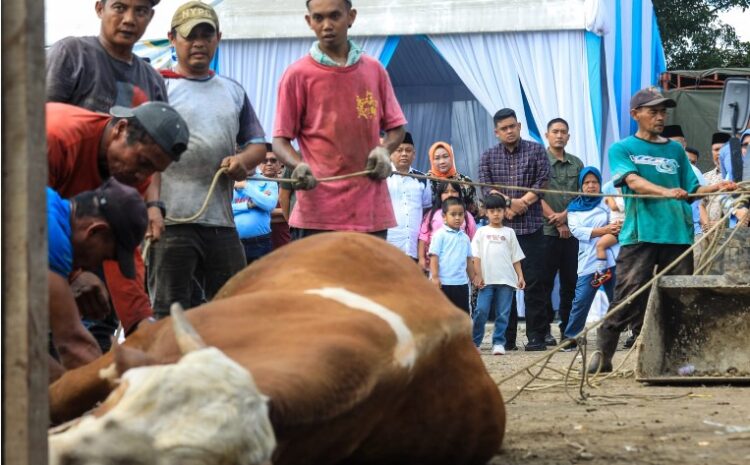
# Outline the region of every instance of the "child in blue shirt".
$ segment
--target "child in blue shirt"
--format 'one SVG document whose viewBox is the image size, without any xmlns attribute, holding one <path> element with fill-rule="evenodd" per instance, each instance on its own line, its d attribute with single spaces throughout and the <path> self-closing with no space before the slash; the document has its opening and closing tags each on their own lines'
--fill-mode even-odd
<svg viewBox="0 0 750 465">
<path fill-rule="evenodd" d="M 442 205 L 443 227 L 435 234 L 429 247 L 431 279 L 443 292 L 450 301 L 468 314 L 470 313 L 469 292 L 469 282 L 474 276 L 474 270 L 472 264 L 471 242 L 467 234 L 460 230 L 465 218 L 465 206 L 459 198 L 450 197 L 443 201 Z"/>
</svg>

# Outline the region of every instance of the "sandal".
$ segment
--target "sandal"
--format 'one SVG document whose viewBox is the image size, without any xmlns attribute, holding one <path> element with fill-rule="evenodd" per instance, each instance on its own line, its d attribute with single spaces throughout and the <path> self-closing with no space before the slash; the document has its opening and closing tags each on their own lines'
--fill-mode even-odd
<svg viewBox="0 0 750 465">
<path fill-rule="evenodd" d="M 595 272 L 593 280 L 591 282 L 592 287 L 597 288 L 601 286 L 607 282 L 612 279 L 612 274 L 611 269 L 607 268 L 603 273 Z"/>
</svg>

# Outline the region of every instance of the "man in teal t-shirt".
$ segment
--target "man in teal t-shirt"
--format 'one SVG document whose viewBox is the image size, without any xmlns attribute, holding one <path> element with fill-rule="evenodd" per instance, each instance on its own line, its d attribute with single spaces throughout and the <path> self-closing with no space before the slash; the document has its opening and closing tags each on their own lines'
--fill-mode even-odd
<svg viewBox="0 0 750 465">
<path fill-rule="evenodd" d="M 709 186 L 700 186 L 681 145 L 661 136 L 666 118 L 666 109 L 677 106 L 675 101 L 664 97 L 657 89 L 652 87 L 638 91 L 630 100 L 630 116 L 639 124 L 636 134 L 612 145 L 609 151 L 609 159 L 615 187 L 621 187 L 623 193 L 659 195 L 662 199 L 625 198 L 625 221 L 619 236 L 621 247 L 616 263 L 618 276 L 611 308 L 618 306 L 651 279 L 655 265 L 662 270 L 691 246 L 694 237 L 692 214 L 688 194 L 714 192 L 721 189 L 734 191 L 736 184 L 726 181 Z M 620 311 L 605 321 L 599 329 L 597 337 L 599 352 L 592 357 L 588 372 L 612 371 L 612 360 L 621 332 L 630 325 L 641 327 L 648 293 L 643 293 Z M 693 258 L 691 253 L 679 262 L 669 273 L 678 275 L 689 275 L 693 273 Z"/>
</svg>

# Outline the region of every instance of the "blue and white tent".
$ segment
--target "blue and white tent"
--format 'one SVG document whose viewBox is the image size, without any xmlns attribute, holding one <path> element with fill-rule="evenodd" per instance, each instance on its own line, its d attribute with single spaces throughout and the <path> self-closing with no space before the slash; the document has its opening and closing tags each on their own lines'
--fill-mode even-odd
<svg viewBox="0 0 750 465">
<path fill-rule="evenodd" d="M 592 165 L 601 166 L 603 153 L 610 144 L 634 131 L 627 111 L 631 94 L 644 86 L 657 84 L 659 74 L 665 70 L 665 60 L 651 0 L 432 0 L 352 0 L 359 13 L 351 33 L 370 55 L 378 58 L 388 70 L 418 147 L 418 168 L 427 168 L 427 148 L 438 139 L 454 145 L 458 170 L 476 179 L 479 155 L 496 142 L 490 116 L 501 107 L 515 108 L 523 125 L 523 137 L 541 140 L 549 119 L 563 116 L 571 125 L 570 151 Z M 285 68 L 308 51 L 314 37 L 304 21 L 304 0 L 212 0 L 220 19 L 223 36 L 215 69 L 243 84 L 269 136 L 272 132 L 278 81 Z M 48 44 L 67 35 L 97 34 L 99 24 L 91 0 L 47 1 L 47 28 Z M 173 12 L 184 0 L 161 0 L 138 52 L 160 67 L 168 66 L 173 58 L 165 38 Z"/>
</svg>

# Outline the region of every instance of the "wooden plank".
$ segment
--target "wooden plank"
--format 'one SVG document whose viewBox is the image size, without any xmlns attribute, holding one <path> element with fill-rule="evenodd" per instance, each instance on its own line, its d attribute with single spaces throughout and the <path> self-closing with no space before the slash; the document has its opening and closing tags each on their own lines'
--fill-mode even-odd
<svg viewBox="0 0 750 465">
<path fill-rule="evenodd" d="M 45 187 L 47 175 L 44 120 L 44 2 L 37 0 L 2 0 L 2 313 L 2 372 L 3 463 L 15 465 L 47 464 L 47 439 L 48 413 L 47 390 L 47 335 L 48 321 Z"/>
</svg>

